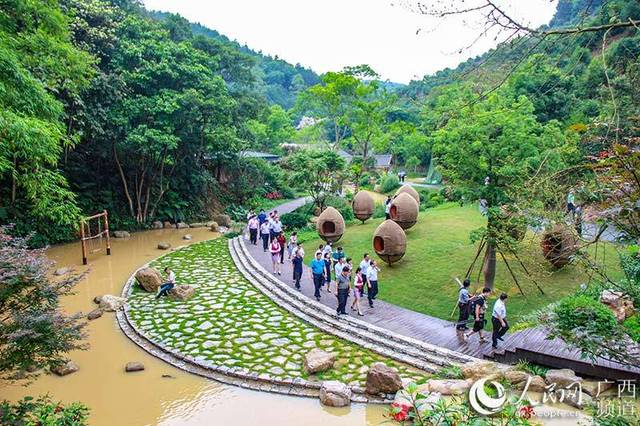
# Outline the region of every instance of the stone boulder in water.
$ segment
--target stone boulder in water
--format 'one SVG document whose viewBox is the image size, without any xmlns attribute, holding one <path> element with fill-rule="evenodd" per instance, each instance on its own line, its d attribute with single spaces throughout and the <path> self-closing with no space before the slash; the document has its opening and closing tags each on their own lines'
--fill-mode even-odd
<svg viewBox="0 0 640 426">
<path fill-rule="evenodd" d="M 380 393 L 395 393 L 402 388 L 402 381 L 396 369 L 390 367 L 380 362 L 372 364 L 367 374 L 366 385 L 366 393 L 376 395 Z"/>
<path fill-rule="evenodd" d="M 323 405 L 335 407 L 342 407 L 350 405 L 352 392 L 350 388 L 344 383 L 337 381 L 324 381 L 321 386 L 319 396 L 320 400 Z"/>
</svg>

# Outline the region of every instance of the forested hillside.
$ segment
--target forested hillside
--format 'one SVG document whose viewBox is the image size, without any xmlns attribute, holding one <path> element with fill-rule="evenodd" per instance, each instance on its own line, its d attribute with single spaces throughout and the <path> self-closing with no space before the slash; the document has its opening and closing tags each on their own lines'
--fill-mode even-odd
<svg viewBox="0 0 640 426">
<path fill-rule="evenodd" d="M 36 244 L 74 239 L 80 216 L 108 208 L 114 227 L 133 228 L 146 226 L 153 217 L 203 217 L 213 209 L 222 209 L 230 202 L 246 200 L 246 194 L 261 196 L 263 191 L 279 189 L 273 173 L 260 164 L 239 160 L 238 153 L 245 148 L 279 144 L 293 126 L 280 105 L 270 106 L 255 84 L 256 58 L 240 51 L 232 44 L 193 33 L 187 22 L 176 16 L 160 21 L 151 19 L 137 1 L 65 0 L 58 2 L 11 0 L 0 5 L 0 138 L 0 221 L 14 224 L 16 234 L 36 232 Z M 251 175 L 259 190 L 234 184 L 236 174 Z M 261 183 L 268 178 L 270 186 Z"/>
<path fill-rule="evenodd" d="M 196 23 L 188 23 L 185 19 L 173 14 L 153 11 L 149 15 L 160 20 L 170 19 L 180 23 L 184 26 L 190 25 L 193 35 L 201 35 L 216 40 L 222 44 L 245 54 L 254 60 L 252 71 L 255 80 L 254 85 L 259 93 L 266 98 L 268 102 L 277 104 L 288 110 L 292 107 L 298 94 L 306 88 L 319 82 L 319 77 L 315 72 L 298 64 L 293 65 L 277 57 L 272 57 L 255 51 L 245 45 L 241 45 L 215 30 Z"/>
</svg>

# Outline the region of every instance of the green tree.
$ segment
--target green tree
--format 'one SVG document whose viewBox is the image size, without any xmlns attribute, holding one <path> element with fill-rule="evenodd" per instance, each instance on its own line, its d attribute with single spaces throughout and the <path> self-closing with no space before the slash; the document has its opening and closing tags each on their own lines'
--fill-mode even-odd
<svg viewBox="0 0 640 426">
<path fill-rule="evenodd" d="M 290 185 L 303 190 L 308 193 L 317 207 L 324 210 L 326 198 L 334 193 L 340 191 L 344 177 L 345 167 L 345 160 L 334 151 L 301 150 L 285 158 L 283 162 L 283 168 L 288 171 L 288 178 Z"/>
<path fill-rule="evenodd" d="M 421 164 L 420 159 L 416 156 L 410 156 L 405 162 L 405 166 L 411 169 L 415 172 L 417 171 L 417 167 Z"/>
<path fill-rule="evenodd" d="M 449 111 L 462 111 L 462 114 L 453 114 L 433 135 L 433 151 L 441 172 L 446 179 L 464 193 L 467 201 L 484 200 L 488 209 L 487 217 L 488 221 L 484 234 L 487 242 L 483 268 L 485 285 L 492 287 L 495 278 L 496 248 L 500 238 L 499 223 L 501 219 L 501 207 L 513 204 L 515 196 L 525 187 L 529 179 L 541 171 L 561 169 L 564 165 L 564 157 L 577 153 L 568 143 L 557 122 L 551 121 L 543 125 L 537 121 L 532 103 L 524 96 L 517 97 L 506 88 L 491 95 L 484 101 L 468 104 L 473 95 L 469 87 L 454 87 L 447 88 L 436 102 L 436 115 L 439 108 L 445 108 Z"/>
</svg>

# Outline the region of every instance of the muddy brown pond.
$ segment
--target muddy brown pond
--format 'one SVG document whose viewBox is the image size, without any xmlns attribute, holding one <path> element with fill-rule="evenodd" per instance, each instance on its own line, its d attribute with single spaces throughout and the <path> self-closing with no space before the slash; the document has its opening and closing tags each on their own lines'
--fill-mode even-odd
<svg viewBox="0 0 640 426">
<path fill-rule="evenodd" d="M 0 382 L 0 399 L 16 400 L 28 395 L 50 394 L 53 399 L 66 402 L 81 401 L 91 409 L 90 424 L 110 426 L 125 425 L 377 425 L 385 421 L 384 406 L 355 404 L 349 408 L 339 409 L 323 407 L 316 399 L 292 397 L 247 390 L 222 384 L 183 372 L 149 355 L 128 339 L 119 329 L 113 313 L 107 313 L 87 325 L 89 350 L 70 353 L 70 358 L 80 366 L 80 371 L 65 377 L 44 374 L 26 387 L 20 384 Z M 112 255 L 108 256 L 102 251 L 90 255 L 88 267 L 82 266 L 80 244 L 76 243 L 53 247 L 48 252 L 49 257 L 57 263 L 57 267 L 72 266 L 79 273 L 89 268 L 89 275 L 77 285 L 75 294 L 63 299 L 62 307 L 69 312 L 88 312 L 96 307 L 91 300 L 97 295 L 108 294 L 119 295 L 126 280 L 135 269 L 164 253 L 155 247 L 163 240 L 175 246 L 211 239 L 217 236 L 203 227 L 198 229 L 147 231 L 133 234 L 129 239 L 112 239 Z M 142 361 L 146 371 L 126 374 L 123 368 L 128 361 Z M 188 233 L 194 237 L 191 241 L 182 240 L 182 236 Z"/>
</svg>

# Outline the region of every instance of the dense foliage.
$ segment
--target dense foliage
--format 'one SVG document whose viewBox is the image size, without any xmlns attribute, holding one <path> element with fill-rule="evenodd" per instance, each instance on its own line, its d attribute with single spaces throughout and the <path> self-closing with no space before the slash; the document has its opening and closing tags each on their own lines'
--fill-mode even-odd
<svg viewBox="0 0 640 426">
<path fill-rule="evenodd" d="M 84 348 L 80 340 L 84 337 L 83 324 L 79 315 L 69 315 L 59 309 L 59 298 L 70 293 L 80 277 L 72 277 L 54 281 L 48 275 L 52 263 L 41 249 L 33 250 L 28 248 L 26 240 L 12 237 L 6 234 L 5 229 L 0 228 L 0 376 L 4 378 L 17 379 L 36 373 L 42 368 L 55 367 L 65 362 L 65 354 L 71 350 Z"/>
<path fill-rule="evenodd" d="M 80 426 L 88 424 L 89 409 L 80 403 L 75 402 L 66 405 L 60 402 L 53 402 L 49 396 L 42 396 L 36 399 L 30 397 L 26 397 L 14 404 L 4 401 L 0 403 L 0 424 L 4 425 L 47 426 Z"/>
</svg>

